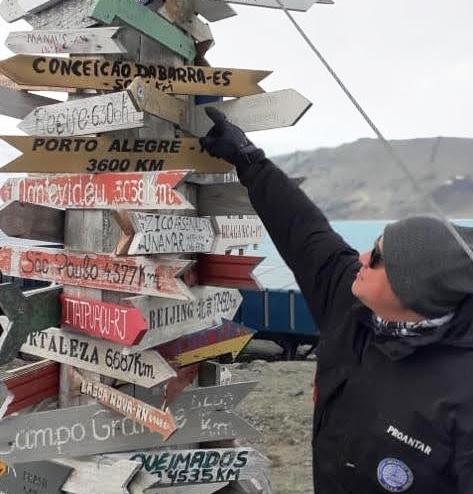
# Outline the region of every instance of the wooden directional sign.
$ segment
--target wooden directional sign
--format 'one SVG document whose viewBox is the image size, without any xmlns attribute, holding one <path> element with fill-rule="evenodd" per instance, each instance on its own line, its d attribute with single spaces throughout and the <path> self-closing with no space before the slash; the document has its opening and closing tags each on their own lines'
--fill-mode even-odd
<svg viewBox="0 0 473 494">
<path fill-rule="evenodd" d="M 13 401 L 14 400 L 14 396 L 12 392 L 7 387 L 4 382 L 0 382 L 0 419 L 4 417 L 6 413 L 8 408 Z"/>
<path fill-rule="evenodd" d="M 21 494 L 25 493 L 40 494 L 60 494 L 64 492 L 62 489 L 71 472 L 72 468 L 70 467 L 44 461 L 34 462 L 18 464 L 8 468 L 8 471 L 0 475 L 0 492 L 3 494 Z"/>
<path fill-rule="evenodd" d="M 34 331 L 38 331 L 59 323 L 60 315 L 59 293 L 61 292 L 61 287 L 56 286 L 43 288 L 23 293 L 15 284 L 0 284 L 0 308 L 8 319 L 8 326 L 4 328 L 0 337 L 0 365 L 4 365 L 14 359 L 28 335 Z"/>
<path fill-rule="evenodd" d="M 44 9 L 62 1 L 60 0 L 1 0 L 0 7 L 0 14 L 6 22 L 12 22 L 25 16 Z"/>
<path fill-rule="evenodd" d="M 195 10 L 210 22 L 213 22 L 227 18 L 237 15 L 236 11 L 222 0 L 195 0 Z"/>
<path fill-rule="evenodd" d="M 312 103 L 292 88 L 278 91 L 229 100 L 211 105 L 225 113 L 229 121 L 240 127 L 243 131 L 248 132 L 291 126 L 295 125 L 298 121 L 311 107 Z M 204 104 L 193 107 L 188 130 L 194 135 L 205 136 L 214 123 L 206 116 Z"/>
<path fill-rule="evenodd" d="M 10 88 L 4 87 L 0 85 L 0 113 L 9 117 L 18 119 L 22 119 L 37 107 L 39 106 L 53 104 L 57 103 L 57 100 L 34 94 L 23 91 L 18 91 Z"/>
<path fill-rule="evenodd" d="M 149 488 L 144 492 L 147 494 L 212 494 L 216 493 L 225 494 L 225 488 L 230 484 L 227 482 L 219 482 L 221 483 L 209 484 L 174 486 L 154 488 Z M 233 494 L 247 494 L 249 491 L 243 491 L 238 491 Z M 259 493 L 253 492 L 252 494 L 261 494 Z"/>
<path fill-rule="evenodd" d="M 90 15 L 93 18 L 106 24 L 111 24 L 118 19 L 128 25 L 148 36 L 188 60 L 194 60 L 196 53 L 193 39 L 183 33 L 180 29 L 151 10 L 141 5 L 134 1 L 124 0 L 98 0 Z"/>
<path fill-rule="evenodd" d="M 131 461 L 136 461 L 140 463 L 143 471 L 154 476 L 157 482 L 150 488 L 159 487 L 234 481 L 241 479 L 250 479 L 259 475 L 263 469 L 268 468 L 270 464 L 269 460 L 255 449 L 241 447 L 233 449 L 228 448 L 222 449 L 217 448 L 186 450 L 171 450 L 167 451 L 159 450 L 138 451 L 115 455 L 119 458 L 127 458 Z"/>
<path fill-rule="evenodd" d="M 70 494 L 130 494 L 128 487 L 139 470 L 139 465 L 135 462 L 124 460 L 113 462 L 103 458 L 97 459 L 97 461 L 92 460 L 63 458 L 64 459 L 56 459 L 55 463 L 72 468 L 73 470 L 63 487 L 63 492 Z"/>
<path fill-rule="evenodd" d="M 161 355 L 170 363 L 174 365 L 184 366 L 230 354 L 234 360 L 255 334 L 255 332 L 243 326 L 228 320 L 224 320 L 222 325 L 217 326 L 184 336 L 176 340 L 161 345 L 156 348 Z"/>
<path fill-rule="evenodd" d="M 265 235 L 265 229 L 259 217 L 255 216 L 244 216 L 239 218 L 220 216 L 216 216 L 212 218 L 216 236 L 216 242 L 213 247 L 212 252 L 218 254 L 224 254 L 226 251 L 237 248 L 241 248 L 261 243 Z"/>
<path fill-rule="evenodd" d="M 35 136 L 73 136 L 124 130 L 142 127 L 144 126 L 144 115 L 137 107 L 127 91 L 123 91 L 104 95 L 83 98 L 56 104 L 37 107 L 17 126 L 27 134 Z"/>
<path fill-rule="evenodd" d="M 60 297 L 62 305 L 62 311 L 61 324 L 94 337 L 100 338 L 127 346 L 131 346 L 139 342 L 147 330 L 148 326 L 147 322 L 143 317 L 140 310 L 128 307 L 94 300 L 70 297 L 63 294 Z"/>
<path fill-rule="evenodd" d="M 203 286 L 196 286 L 191 289 L 194 299 L 186 302 L 151 297 L 137 296 L 123 300 L 141 311 L 148 324 L 148 330 L 138 345 L 139 349 L 147 349 L 204 329 L 222 324 L 222 319 L 233 319 L 242 301 L 242 297 L 238 290 L 233 289 Z"/>
<path fill-rule="evenodd" d="M 106 209 L 110 208 L 139 209 L 192 209 L 191 205 L 174 188 L 184 180 L 187 172 L 178 171 L 174 172 L 130 173 L 51 175 L 8 179 L 0 188 L 0 198 L 5 202 L 14 201 L 58 208 L 77 209 Z"/>
<path fill-rule="evenodd" d="M 20 348 L 23 352 L 45 358 L 118 379 L 139 384 L 145 387 L 152 387 L 168 380 L 176 375 L 173 370 L 157 352 L 151 350 L 126 354 L 122 353 L 123 347 L 116 344 L 65 331 L 58 328 L 50 328 L 47 330 L 30 334 L 26 343 Z"/>
<path fill-rule="evenodd" d="M 183 392 L 170 406 L 171 412 L 175 419 L 177 428 L 176 432 L 164 443 L 160 435 L 150 431 L 145 427 L 100 405 L 89 405 L 3 418 L 0 430 L 0 456 L 4 462 L 10 464 L 65 457 L 78 457 L 100 453 L 128 451 L 191 443 L 233 439 L 237 437 L 253 437 L 258 435 L 257 431 L 234 413 L 230 407 L 235 405 L 256 383 L 245 383 L 236 385 L 202 388 Z M 28 443 L 28 450 L 23 446 Z M 148 403 L 153 404 L 150 400 L 146 399 Z"/>
<path fill-rule="evenodd" d="M 61 53 L 73 53 L 116 54 L 127 53 L 118 36 L 122 28 L 116 27 L 102 27 L 100 28 L 74 29 L 64 30 L 41 30 L 10 32 L 5 42 L 6 46 L 14 53 L 30 54 Z"/>
<path fill-rule="evenodd" d="M 0 250 L 0 271 L 4 274 L 22 278 L 49 281 L 88 288 L 93 288 L 137 294 L 150 295 L 187 300 L 193 296 L 183 281 L 177 278 L 191 265 L 191 261 L 172 259 L 162 259 L 127 257 L 117 258 L 107 254 L 80 253 L 70 252 L 59 249 L 28 248 L 19 246 L 2 246 Z"/>
<path fill-rule="evenodd" d="M 13 201 L 7 203 L 0 207 L 0 228 L 6 236 L 32 240 L 38 240 L 43 242 L 64 243 L 64 231 L 65 211 L 58 209 L 37 205 Z"/>
<path fill-rule="evenodd" d="M 107 137 L 74 137 L 68 138 L 16 136 L 0 136 L 2 140 L 23 153 L 19 158 L 0 168 L 0 172 L 15 173 L 66 173 L 145 172 L 193 168 L 202 172 L 225 173 L 234 168 L 223 160 L 210 157 L 202 148 L 198 140 L 194 138 L 161 139 L 135 138 L 112 139 Z"/>
<path fill-rule="evenodd" d="M 176 426 L 173 418 L 168 408 L 164 411 L 156 408 L 146 403 L 118 390 L 99 382 L 87 380 L 82 377 L 80 390 L 82 394 L 85 394 L 95 399 L 103 405 L 118 413 L 127 417 L 139 424 L 146 426 L 149 430 L 159 433 L 165 442 L 175 431 Z"/>
<path fill-rule="evenodd" d="M 306 12 L 316 3 L 331 4 L 335 3 L 331 0 L 280 0 L 283 5 L 287 10 Z M 282 8 L 280 3 L 276 0 L 224 0 L 233 4 L 237 4 L 261 7 L 280 9 Z"/>
<path fill-rule="evenodd" d="M 231 96 L 242 96 L 258 94 L 264 92 L 258 83 L 270 74 L 270 71 L 198 66 L 176 66 L 160 64 L 149 64 L 126 60 L 109 61 L 102 58 L 82 57 L 69 58 L 25 55 L 16 55 L 0 62 L 0 71 L 24 88 L 43 86 L 57 89 L 63 87 L 72 88 L 106 90 L 121 90 L 129 87 L 135 78 L 143 78 L 143 84 L 148 84 L 162 92 L 180 94 Z"/>
</svg>

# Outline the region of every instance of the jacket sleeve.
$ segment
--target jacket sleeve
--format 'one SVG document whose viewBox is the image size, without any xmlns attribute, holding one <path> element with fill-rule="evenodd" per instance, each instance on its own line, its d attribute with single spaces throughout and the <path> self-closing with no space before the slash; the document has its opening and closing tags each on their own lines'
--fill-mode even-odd
<svg viewBox="0 0 473 494">
<path fill-rule="evenodd" d="M 473 402 L 472 398 L 469 396 L 458 401 L 462 403 L 458 413 L 455 436 L 454 459 L 454 474 L 457 480 L 457 488 L 456 492 L 459 494 L 468 494 L 473 493 Z"/>
<path fill-rule="evenodd" d="M 310 307 L 319 328 L 323 329 L 334 310 L 345 310 L 353 304 L 354 298 L 351 293 L 351 285 L 359 268 L 358 255 L 331 227 L 327 219 L 317 206 L 310 201 L 303 191 L 269 160 L 266 159 L 252 165 L 240 175 L 241 183 L 247 187 L 252 205 L 262 220 L 280 254 L 294 274 L 300 288 Z"/>
</svg>

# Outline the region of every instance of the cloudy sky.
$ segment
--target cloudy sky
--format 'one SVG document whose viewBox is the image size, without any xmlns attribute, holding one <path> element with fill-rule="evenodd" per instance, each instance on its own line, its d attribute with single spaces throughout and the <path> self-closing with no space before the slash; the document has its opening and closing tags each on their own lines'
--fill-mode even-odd
<svg viewBox="0 0 473 494">
<path fill-rule="evenodd" d="M 336 5 L 315 5 L 307 12 L 293 15 L 388 138 L 408 138 L 440 135 L 470 137 L 473 133 L 473 4 L 472 0 L 457 0 L 453 3 L 442 0 L 336 0 Z M 332 146 L 372 135 L 371 131 L 306 45 L 282 11 L 252 7 L 235 6 L 238 16 L 211 24 L 216 44 L 207 56 L 214 66 L 265 69 L 275 71 L 263 84 L 266 91 L 294 88 L 313 102 L 313 106 L 295 127 L 252 133 L 250 137 L 271 155 L 324 146 Z M 0 58 L 10 56 L 3 43 L 8 31 L 28 28 L 25 22 L 8 24 L 0 20 Z M 2 117 L 0 121 L 2 133 L 17 134 L 15 120 Z"/>
</svg>

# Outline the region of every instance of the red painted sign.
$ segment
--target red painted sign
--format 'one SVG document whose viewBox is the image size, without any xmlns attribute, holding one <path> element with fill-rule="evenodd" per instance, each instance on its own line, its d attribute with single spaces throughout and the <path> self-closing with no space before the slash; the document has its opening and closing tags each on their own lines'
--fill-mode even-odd
<svg viewBox="0 0 473 494">
<path fill-rule="evenodd" d="M 154 258 L 132 257 L 116 257 L 108 254 L 74 253 L 59 249 L 48 249 L 5 246 L 0 248 L 0 270 L 3 274 L 23 278 L 49 281 L 53 281 L 63 284 L 131 293 L 136 293 L 184 300 L 191 299 L 192 295 L 185 283 L 177 277 L 191 265 L 191 261 L 168 259 L 158 261 Z"/>
<path fill-rule="evenodd" d="M 60 297 L 62 305 L 62 309 L 61 324 L 62 324 L 92 336 L 107 340 L 127 346 L 132 346 L 140 341 L 147 329 L 147 323 L 138 309 L 92 300 L 69 297 L 62 294 Z"/>
</svg>

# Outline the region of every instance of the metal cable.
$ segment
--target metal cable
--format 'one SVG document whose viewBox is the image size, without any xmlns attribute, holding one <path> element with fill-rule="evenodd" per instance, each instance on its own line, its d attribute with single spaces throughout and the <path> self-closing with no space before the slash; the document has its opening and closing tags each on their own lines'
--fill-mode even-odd
<svg viewBox="0 0 473 494">
<path fill-rule="evenodd" d="M 419 195 L 426 200 L 431 209 L 438 215 L 452 235 L 463 249 L 473 263 L 473 252 L 448 219 L 448 218 L 441 208 L 426 189 L 421 185 L 410 171 L 408 167 L 401 157 L 368 115 L 319 50 L 315 46 L 302 28 L 293 17 L 284 5 L 281 0 L 275 0 L 279 5 L 299 33 L 320 61 L 325 67 L 351 102 L 356 108 L 384 146 L 396 165 L 401 169 Z"/>
</svg>

